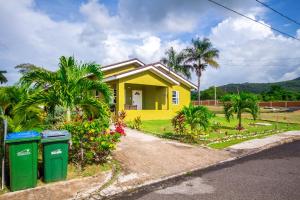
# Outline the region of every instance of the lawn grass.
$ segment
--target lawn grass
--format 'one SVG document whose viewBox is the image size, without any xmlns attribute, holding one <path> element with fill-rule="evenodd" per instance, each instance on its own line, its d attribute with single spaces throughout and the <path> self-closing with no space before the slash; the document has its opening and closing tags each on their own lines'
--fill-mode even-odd
<svg viewBox="0 0 300 200">
<path fill-rule="evenodd" d="M 187 138 L 188 135 L 180 135 L 174 134 L 173 128 L 170 120 L 151 120 L 143 121 L 141 129 L 143 131 L 160 137 L 178 140 L 183 142 L 194 143 L 208 146 L 214 148 L 218 149 L 227 147 L 234 144 L 247 140 L 257 138 L 266 137 L 266 136 L 290 130 L 300 130 L 300 124 L 287 123 L 281 122 L 273 122 L 261 120 L 243 119 L 242 123 L 243 123 L 244 130 L 239 131 L 235 128 L 238 123 L 237 119 L 234 119 L 229 122 L 225 119 L 223 114 L 219 114 L 211 120 L 211 125 L 209 129 L 205 131 L 203 130 L 199 133 L 193 136 L 193 139 Z M 269 126 L 253 125 L 258 122 L 268 123 L 272 125 Z"/>
</svg>

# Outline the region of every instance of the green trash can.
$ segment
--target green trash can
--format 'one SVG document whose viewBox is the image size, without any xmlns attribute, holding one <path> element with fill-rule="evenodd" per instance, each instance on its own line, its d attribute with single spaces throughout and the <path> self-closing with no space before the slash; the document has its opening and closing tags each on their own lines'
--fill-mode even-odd
<svg viewBox="0 0 300 200">
<path fill-rule="evenodd" d="M 65 180 L 67 176 L 68 158 L 68 151 L 70 136 L 69 132 L 64 130 L 62 131 L 53 131 L 47 130 L 42 132 L 42 138 L 41 142 L 43 146 L 43 160 L 44 178 L 44 182 L 52 182 L 61 180 Z"/>
<path fill-rule="evenodd" d="M 5 137 L 5 142 L 8 146 L 9 171 L 9 175 L 10 187 L 11 191 L 15 191 L 35 187 L 37 183 L 37 177 L 38 171 L 37 173 L 38 157 L 38 145 L 40 138 L 40 133 L 33 131 L 26 131 L 24 132 L 18 132 L 10 133 Z"/>
</svg>

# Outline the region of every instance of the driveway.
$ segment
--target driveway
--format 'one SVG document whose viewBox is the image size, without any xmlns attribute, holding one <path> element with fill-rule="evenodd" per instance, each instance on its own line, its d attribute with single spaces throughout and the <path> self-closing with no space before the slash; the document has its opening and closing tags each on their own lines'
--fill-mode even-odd
<svg viewBox="0 0 300 200">
<path fill-rule="evenodd" d="M 188 175 L 162 182 L 154 185 L 141 188 L 137 191 L 127 193 L 114 199 L 129 199 L 152 200 L 160 199 L 171 200 L 191 199 L 216 200 L 237 200 L 241 199 L 246 200 L 258 199 L 256 200 L 273 199 L 288 199 L 293 200 L 300 199 L 300 192 L 299 188 L 300 184 L 300 141 L 294 142 L 275 147 L 247 157 L 220 165 L 209 170 L 200 170 Z"/>
<path fill-rule="evenodd" d="M 127 128 L 126 131 L 126 136 L 122 138 L 121 142 L 118 145 L 117 149 L 114 153 L 114 158 L 121 162 L 124 172 L 123 177 L 120 182 L 124 185 L 132 185 L 144 183 L 145 181 L 170 176 L 213 164 L 226 159 L 230 158 L 230 153 L 226 151 L 210 149 L 203 147 L 198 147 L 181 143 L 159 138 L 145 133 Z"/>
</svg>

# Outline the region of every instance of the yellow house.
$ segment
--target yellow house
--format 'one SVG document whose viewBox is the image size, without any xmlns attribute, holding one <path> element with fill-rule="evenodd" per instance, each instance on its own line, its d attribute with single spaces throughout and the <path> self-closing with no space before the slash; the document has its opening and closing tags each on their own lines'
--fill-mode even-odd
<svg viewBox="0 0 300 200">
<path fill-rule="evenodd" d="M 114 90 L 114 97 L 113 102 L 115 112 L 126 111 L 126 120 L 131 120 L 138 116 L 140 116 L 142 120 L 161 119 L 169 119 L 173 117 L 177 111 L 181 109 L 184 106 L 190 104 L 191 89 L 197 89 L 197 87 L 192 83 L 174 72 L 169 70 L 166 66 L 161 63 L 145 64 L 137 59 L 133 59 L 102 67 L 101 69 L 104 74 L 104 81 Z"/>
</svg>

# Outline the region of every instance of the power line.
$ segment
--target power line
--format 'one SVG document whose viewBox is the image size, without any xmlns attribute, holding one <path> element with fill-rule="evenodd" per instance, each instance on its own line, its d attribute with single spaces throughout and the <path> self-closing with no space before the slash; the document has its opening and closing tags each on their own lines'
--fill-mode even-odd
<svg viewBox="0 0 300 200">
<path fill-rule="evenodd" d="M 266 4 L 258 0 L 256 0 L 257 2 L 273 11 L 285 18 L 289 20 L 290 21 L 291 21 L 296 24 L 299 25 L 300 25 L 300 23 L 293 19 L 278 11 Z"/>
<path fill-rule="evenodd" d="M 274 58 L 270 59 L 272 58 L 268 59 L 244 59 L 240 58 L 228 59 L 220 59 L 220 61 L 227 61 L 231 62 L 234 61 L 247 62 L 251 61 L 256 62 L 266 61 L 264 62 L 271 61 L 278 62 L 278 61 L 293 60 L 291 61 L 296 60 L 297 62 L 300 58 L 300 57 L 294 57 L 292 58 Z"/>
<path fill-rule="evenodd" d="M 289 34 L 272 27 L 259 21 L 255 19 L 253 19 L 239 12 L 234 10 L 219 3 L 215 1 L 211 0 L 206 0 L 208 1 L 215 4 L 228 10 L 235 13 L 252 21 L 262 25 L 271 29 L 282 34 L 294 39 L 300 41 L 300 39 L 297 38 Z"/>
</svg>

